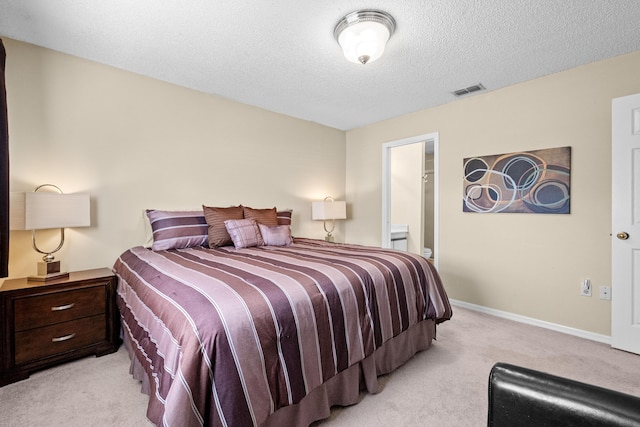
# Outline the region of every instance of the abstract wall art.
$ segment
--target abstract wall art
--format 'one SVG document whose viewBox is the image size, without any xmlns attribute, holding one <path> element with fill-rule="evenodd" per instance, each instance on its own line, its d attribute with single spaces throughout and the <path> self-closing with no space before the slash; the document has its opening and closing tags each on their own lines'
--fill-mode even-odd
<svg viewBox="0 0 640 427">
<path fill-rule="evenodd" d="M 561 147 L 522 152 L 466 158 L 463 162 L 464 168 L 463 193 L 463 211 L 479 213 L 521 213 L 570 214 L 570 191 L 571 147 Z"/>
</svg>

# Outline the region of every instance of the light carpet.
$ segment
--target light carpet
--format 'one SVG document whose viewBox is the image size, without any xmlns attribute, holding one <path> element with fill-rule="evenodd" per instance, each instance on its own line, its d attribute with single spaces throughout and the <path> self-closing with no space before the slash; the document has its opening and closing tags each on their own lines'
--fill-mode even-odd
<svg viewBox="0 0 640 427">
<path fill-rule="evenodd" d="M 428 351 L 420 353 L 393 373 L 380 378 L 380 391 L 374 395 L 362 393 L 360 403 L 346 408 L 334 408 L 329 419 L 314 423 L 318 427 L 363 426 L 432 426 L 443 427 L 486 426 L 488 377 L 491 367 L 498 361 L 511 363 L 640 396 L 640 356 L 613 349 L 608 345 L 454 306 L 453 319 L 438 326 L 437 340 Z M 90 357 L 33 374 L 29 379 L 0 388 L 0 426 L 151 426 L 145 417 L 147 396 L 140 392 L 140 384 L 129 376 L 129 358 L 122 346 L 117 353 L 98 358 Z"/>
</svg>

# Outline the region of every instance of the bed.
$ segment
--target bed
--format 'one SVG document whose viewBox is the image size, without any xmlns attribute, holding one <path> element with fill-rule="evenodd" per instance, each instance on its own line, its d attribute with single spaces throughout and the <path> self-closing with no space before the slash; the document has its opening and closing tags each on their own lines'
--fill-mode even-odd
<svg viewBox="0 0 640 427">
<path fill-rule="evenodd" d="M 328 417 L 331 405 L 348 405 L 356 403 L 361 389 L 377 393 L 377 376 L 394 370 L 418 352 L 427 349 L 435 337 L 436 325 L 452 317 L 451 307 L 437 271 L 425 258 L 405 252 L 348 244 L 336 244 L 314 239 L 290 238 L 286 245 L 222 246 L 211 248 L 196 240 L 186 245 L 149 248 L 139 246 L 128 249 L 117 259 L 113 269 L 118 278 L 118 305 L 121 317 L 123 341 L 131 356 L 131 374 L 142 382 L 143 391 L 150 395 L 146 416 L 156 425 L 177 426 L 307 426 L 313 421 Z"/>
</svg>

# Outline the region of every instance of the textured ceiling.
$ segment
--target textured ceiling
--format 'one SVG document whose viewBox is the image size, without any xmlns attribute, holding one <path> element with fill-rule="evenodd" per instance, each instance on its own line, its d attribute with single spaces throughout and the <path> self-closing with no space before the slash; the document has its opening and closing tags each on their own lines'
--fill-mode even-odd
<svg viewBox="0 0 640 427">
<path fill-rule="evenodd" d="M 228 0 L 109 0 L 99 1 L 65 0 L 0 0 L 0 36 L 30 43 L 299 118 L 346 130 L 456 100 L 451 91 L 482 82 L 488 91 L 614 56 L 640 50 L 640 0 L 369 0 L 286 0 L 270 1 Z M 364 66 L 346 61 L 333 37 L 333 27 L 344 14 L 363 8 L 381 9 L 393 15 L 398 25 L 382 59 Z"/>
</svg>

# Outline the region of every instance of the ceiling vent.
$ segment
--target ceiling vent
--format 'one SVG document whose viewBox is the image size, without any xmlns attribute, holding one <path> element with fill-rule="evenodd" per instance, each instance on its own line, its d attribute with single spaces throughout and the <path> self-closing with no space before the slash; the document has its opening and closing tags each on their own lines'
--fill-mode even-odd
<svg viewBox="0 0 640 427">
<path fill-rule="evenodd" d="M 473 85 L 465 88 L 456 90 L 452 92 L 457 97 L 469 94 L 473 92 L 485 90 L 485 87 L 480 83 L 476 84 L 478 85 Z"/>
</svg>

